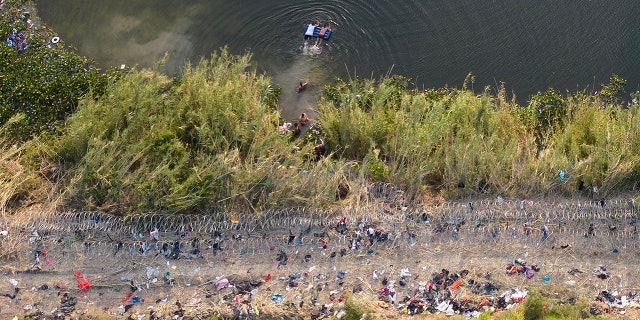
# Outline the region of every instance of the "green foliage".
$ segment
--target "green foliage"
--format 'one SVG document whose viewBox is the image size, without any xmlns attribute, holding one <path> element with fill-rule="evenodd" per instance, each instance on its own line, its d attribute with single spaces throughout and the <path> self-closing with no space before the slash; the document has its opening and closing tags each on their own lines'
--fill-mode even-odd
<svg viewBox="0 0 640 320">
<path fill-rule="evenodd" d="M 354 82 L 350 86 L 339 83 L 331 97 L 344 97 L 336 107 L 336 98 L 326 99 L 319 107 L 323 129 L 330 144 L 343 151 L 340 155 L 345 158 L 359 161 L 364 158 L 366 175 L 375 181 L 387 181 L 400 185 L 410 194 L 418 195 L 424 182 L 434 188 L 455 190 L 458 184 L 464 184 L 470 191 L 504 191 L 511 188 L 510 184 L 514 155 L 520 150 L 526 152 L 527 141 L 520 138 L 525 135 L 520 124 L 513 118 L 508 110 L 495 108 L 487 96 L 476 96 L 469 92 L 452 90 L 447 92 L 428 90 L 424 93 L 400 90 L 388 80 L 384 79 L 376 85 L 373 81 Z M 373 146 L 377 151 L 377 155 L 371 156 Z"/>
<path fill-rule="evenodd" d="M 19 121 L 13 122 L 6 132 L 14 141 L 23 142 L 41 133 L 56 131 L 68 116 L 76 109 L 79 99 L 91 92 L 94 98 L 103 94 L 108 80 L 108 75 L 98 73 L 89 60 L 64 47 L 61 43 L 51 45 L 45 35 L 33 33 L 27 29 L 23 21 L 12 22 L 14 17 L 19 17 L 20 11 L 13 9 L 3 16 L 0 30 L 3 36 L 10 34 L 12 29 L 25 34 L 28 47 L 22 54 L 7 45 L 0 46 L 0 126 L 16 115 L 20 115 Z M 10 3 L 7 8 L 12 8 Z"/>
<path fill-rule="evenodd" d="M 378 86 L 373 80 L 357 80 L 347 83 L 339 81 L 332 87 L 326 90 L 325 103 L 320 105 L 320 110 L 323 115 L 320 119 L 326 137 L 325 141 L 336 146 L 340 146 L 340 156 L 346 159 L 360 161 L 368 154 L 371 146 L 386 146 L 389 142 L 388 137 L 393 134 L 399 120 L 394 117 L 403 104 L 402 100 L 407 94 L 405 88 L 408 82 L 405 78 L 399 77 L 384 78 Z"/>
<path fill-rule="evenodd" d="M 364 162 L 366 170 L 367 177 L 373 182 L 382 182 L 386 181 L 387 175 L 387 167 L 385 163 L 379 159 L 378 160 L 379 149 L 374 149 L 365 157 Z"/>
<path fill-rule="evenodd" d="M 368 319 L 366 315 L 366 310 L 364 310 L 364 307 L 354 302 L 351 296 L 346 297 L 343 310 L 347 313 L 339 319 L 351 320 L 355 320 Z"/>
<path fill-rule="evenodd" d="M 636 107 L 627 109 L 615 107 L 609 110 L 605 110 L 588 98 L 569 101 L 571 108 L 577 110 L 563 132 L 555 135 L 552 139 L 552 145 L 545 156 L 549 157 L 553 156 L 563 159 L 555 162 L 563 162 L 572 167 L 575 182 L 584 185 L 590 189 L 597 187 L 601 192 L 607 193 L 638 189 L 639 168 L 638 164 L 640 145 L 637 138 L 640 134 L 640 127 L 638 123 L 639 111 Z"/>
<path fill-rule="evenodd" d="M 557 130 L 561 129 L 567 118 L 567 108 L 566 103 L 561 94 L 556 91 L 552 88 L 544 92 L 539 92 L 531 97 L 528 105 L 525 109 L 520 111 L 521 118 L 524 124 L 534 135 L 538 152 L 542 151 L 546 146 L 549 135 L 551 135 Z"/>
<path fill-rule="evenodd" d="M 478 320 L 490 320 L 492 319 L 491 314 L 490 312 L 483 312 L 478 318 Z"/>
<path fill-rule="evenodd" d="M 543 319 L 546 313 L 544 309 L 546 305 L 544 299 L 539 293 L 535 292 L 530 292 L 524 303 L 524 320 L 530 320 Z"/>
<path fill-rule="evenodd" d="M 618 74 L 613 73 L 610 77 L 609 82 L 605 84 L 601 84 L 601 89 L 599 95 L 600 99 L 606 104 L 610 104 L 619 103 L 620 99 L 619 98 L 619 94 L 624 91 L 624 87 L 627 83 L 626 79 L 622 79 Z"/>
<path fill-rule="evenodd" d="M 332 146 L 343 159 L 363 161 L 362 174 L 372 181 L 386 181 L 401 186 L 410 197 L 418 197 L 426 190 L 438 190 L 446 196 L 456 196 L 481 193 L 502 194 L 519 196 L 556 190 L 569 192 L 580 191 L 585 192 L 595 185 L 604 193 L 633 190 L 638 187 L 638 138 L 638 109 L 617 108 L 602 109 L 593 97 L 579 96 L 564 98 L 553 89 L 534 95 L 526 108 L 511 105 L 504 96 L 492 97 L 487 93 L 480 95 L 454 89 L 422 92 L 400 90 L 385 79 L 378 82 L 370 80 L 359 80 L 348 83 L 338 81 L 318 107 L 325 141 Z M 569 183 L 558 181 L 558 170 L 565 170 L 571 177 Z"/>
<path fill-rule="evenodd" d="M 545 297 L 540 293 L 535 291 L 529 293 L 528 297 L 524 301 L 523 305 L 524 305 L 523 315 L 525 320 L 542 319 L 567 319 L 597 319 L 589 313 L 587 305 L 582 300 L 572 303 L 561 303 L 559 300 Z"/>
<path fill-rule="evenodd" d="M 58 156 L 54 160 L 63 163 L 68 177 L 67 201 L 75 206 L 87 209 L 96 208 L 120 213 L 158 211 L 176 213 L 198 212 L 216 208 L 259 211 L 272 206 L 300 206 L 311 200 L 320 205 L 331 204 L 341 179 L 342 169 L 329 162 L 325 167 L 306 162 L 314 144 L 305 140 L 294 141 L 276 131 L 280 117 L 273 104 L 273 90 L 268 79 L 248 70 L 250 56 L 234 56 L 223 50 L 193 67 L 187 66 L 180 79 L 170 79 L 154 70 L 132 70 L 107 87 L 108 93 L 97 99 L 83 98 L 76 114 L 69 118 L 64 134 L 53 143 Z M 332 178 L 320 181 L 313 176 L 329 176 L 325 170 L 332 170 Z M 291 153 L 297 143 L 299 153 Z"/>
</svg>

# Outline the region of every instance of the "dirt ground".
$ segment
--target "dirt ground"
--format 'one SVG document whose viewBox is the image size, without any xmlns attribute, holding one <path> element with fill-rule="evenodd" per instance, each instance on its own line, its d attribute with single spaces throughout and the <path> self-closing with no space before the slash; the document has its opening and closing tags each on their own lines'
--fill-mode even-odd
<svg viewBox="0 0 640 320">
<path fill-rule="evenodd" d="M 339 317 L 350 300 L 373 318 L 407 318 L 404 299 L 419 296 L 434 283 L 434 276 L 446 269 L 452 274 L 464 274 L 460 287 L 454 290 L 444 287 L 440 292 L 447 291 L 449 300 L 475 305 L 485 297 L 492 306 L 504 292 L 514 290 L 536 290 L 563 303 L 586 301 L 593 311 L 610 317 L 634 319 L 640 317 L 636 300 L 624 308 L 612 308 L 595 300 L 603 290 L 619 297 L 637 291 L 640 277 L 638 246 L 633 244 L 611 250 L 612 238 L 599 234 L 589 239 L 578 232 L 554 231 L 544 240 L 538 224 L 530 234 L 519 228 L 511 234 L 479 234 L 480 223 L 439 230 L 433 221 L 404 226 L 381 221 L 372 225 L 388 237 L 380 241 L 361 241 L 355 249 L 352 242 L 362 225 L 347 220 L 345 232 L 341 233 L 336 219 L 325 227 L 317 227 L 298 233 L 298 229 L 284 228 L 246 232 L 226 231 L 217 236 L 185 232 L 159 231 L 156 239 L 147 232 L 138 236 L 128 235 L 121 230 L 101 231 L 96 228 L 62 232 L 63 228 L 39 229 L 35 235 L 31 224 L 11 225 L 5 216 L 6 235 L 1 235 L 0 318 L 73 319 L 118 318 L 143 319 L 199 319 L 207 317 L 273 319 L 301 319 Z M 506 265 L 517 261 L 539 270 L 529 279 L 523 273 L 507 274 Z M 165 242 L 172 248 L 178 240 L 181 248 L 172 258 L 157 250 Z M 79 272 L 91 285 L 87 291 L 80 290 L 74 272 Z M 396 291 L 395 302 L 380 291 L 390 287 Z M 145 242 L 156 246 L 143 253 L 140 249 Z M 606 268 L 606 276 L 598 277 L 600 266 Z M 487 284 L 494 286 L 495 290 L 477 290 Z M 433 313 L 425 312 L 415 317 L 434 317 Z M 224 286 L 220 279 L 229 279 L 229 286 Z M 286 265 L 282 256 L 280 252 L 286 253 Z M 497 316 L 500 308 L 492 307 Z M 217 241 L 220 250 L 213 250 Z"/>
</svg>

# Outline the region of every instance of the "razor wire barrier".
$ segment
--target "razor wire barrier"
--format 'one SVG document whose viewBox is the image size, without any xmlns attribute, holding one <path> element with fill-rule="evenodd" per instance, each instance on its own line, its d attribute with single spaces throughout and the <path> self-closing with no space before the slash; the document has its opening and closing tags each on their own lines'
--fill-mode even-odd
<svg viewBox="0 0 640 320">
<path fill-rule="evenodd" d="M 233 214 L 178 216 L 157 214 L 143 215 L 132 215 L 122 218 L 95 212 L 85 212 L 56 215 L 50 215 L 43 219 L 32 221 L 22 226 L 27 229 L 50 230 L 56 232 L 95 229 L 103 231 L 118 231 L 126 233 L 147 232 L 155 228 L 164 231 L 184 231 L 200 233 L 210 233 L 216 230 L 236 230 L 250 232 L 275 228 L 300 228 L 304 226 L 319 227 L 329 225 L 336 219 L 344 216 L 361 221 L 379 221 L 407 225 L 411 225 L 423 221 L 447 221 L 450 225 L 463 221 L 487 222 L 491 223 L 504 221 L 557 223 L 577 221 L 609 221 L 628 220 L 635 223 L 638 217 L 637 209 L 613 204 L 605 207 L 589 206 L 556 209 L 544 206 L 520 209 L 507 205 L 491 208 L 476 207 L 472 209 L 460 204 L 446 204 L 433 208 L 430 212 L 415 210 L 397 210 L 397 212 L 387 212 L 374 208 L 363 207 L 342 212 L 327 210 L 317 210 L 306 208 L 297 208 L 268 212 L 260 216 L 239 217 L 233 218 Z"/>
<path fill-rule="evenodd" d="M 573 201 L 554 199 L 529 200 L 525 199 L 483 199 L 464 202 L 443 202 L 430 206 L 408 206 L 402 190 L 390 184 L 376 183 L 368 188 L 369 203 L 360 207 L 337 209 L 328 209 L 304 207 L 266 210 L 258 214 L 249 215 L 232 212 L 216 212 L 188 215 L 170 215 L 157 213 L 133 214 L 122 217 L 94 211 L 67 212 L 58 214 L 44 214 L 10 230 L 11 234 L 20 234 L 30 242 L 36 232 L 47 248 L 67 256 L 72 255 L 94 256 L 109 255 L 122 257 L 161 256 L 163 245 L 173 246 L 177 241 L 184 253 L 197 252 L 194 256 L 228 258 L 255 255 L 274 255 L 281 249 L 290 253 L 321 252 L 325 254 L 346 249 L 352 253 L 353 241 L 361 231 L 372 225 L 388 234 L 387 240 L 371 242 L 369 248 L 388 248 L 396 250 L 428 247 L 434 245 L 507 245 L 516 243 L 523 246 L 550 248 L 602 248 L 622 250 L 636 250 L 640 248 L 640 235 L 637 229 L 639 210 L 631 200 L 617 199 L 590 201 Z M 335 229 L 339 219 L 345 217 L 347 232 L 341 233 Z M 149 236 L 152 230 L 157 230 L 157 241 Z M 322 250 L 322 242 L 326 240 L 327 250 Z M 361 247 L 355 251 L 363 253 Z"/>
<path fill-rule="evenodd" d="M 600 225 L 588 234 L 588 225 L 574 221 L 556 225 L 549 225 L 550 233 L 548 239 L 542 239 L 540 230 L 524 231 L 519 223 L 502 221 L 493 223 L 476 225 L 469 222 L 453 224 L 449 221 L 431 222 L 409 228 L 391 224 L 384 226 L 389 233 L 389 239 L 376 245 L 400 249 L 418 245 L 432 245 L 454 243 L 471 245 L 481 243 L 518 243 L 522 245 L 536 246 L 545 245 L 549 246 L 569 244 L 573 246 L 596 247 L 607 244 L 613 248 L 626 249 L 638 249 L 638 232 L 634 225 L 624 223 L 612 230 L 611 225 Z M 158 252 L 162 242 L 181 241 L 184 245 L 184 250 L 188 252 L 191 248 L 189 242 L 196 238 L 203 254 L 213 255 L 210 246 L 211 240 L 197 235 L 180 238 L 173 232 L 165 232 L 160 234 L 158 242 L 153 245 L 149 244 L 148 237 L 130 233 L 128 228 L 113 238 L 120 238 L 117 241 L 104 235 L 105 231 L 95 228 L 84 231 L 92 236 L 84 236 L 76 231 L 63 235 L 52 232 L 47 235 L 46 246 L 50 248 L 67 248 L 73 251 L 81 252 L 86 255 L 145 255 L 149 252 Z M 222 246 L 223 250 L 214 254 L 222 256 L 234 256 L 271 253 L 280 248 L 288 248 L 296 251 L 300 248 L 320 247 L 320 240 L 325 237 L 329 239 L 329 249 L 348 248 L 354 234 L 337 234 L 330 228 L 331 234 L 323 236 L 307 234 L 300 237 L 300 245 L 287 240 L 288 234 L 263 234 L 245 235 L 238 239 L 233 239 L 233 235 L 226 234 Z M 350 230 L 358 229 L 354 222 L 349 225 Z M 121 248 L 116 250 L 118 243 L 121 243 Z"/>
<path fill-rule="evenodd" d="M 32 221 L 23 227 L 34 229 L 50 229 L 58 231 L 62 228 L 73 229 L 85 229 L 91 227 L 107 231 L 122 231 L 128 225 L 128 232 L 135 232 L 157 228 L 161 230 L 174 230 L 179 229 L 205 233 L 217 230 L 240 230 L 248 232 L 279 227 L 292 228 L 305 224 L 315 226 L 320 226 L 331 223 L 331 218 L 346 216 L 367 219 L 374 219 L 402 224 L 417 222 L 426 214 L 430 219 L 445 217 L 452 221 L 464 221 L 475 220 L 486 221 L 515 220 L 544 221 L 548 223 L 588 219 L 599 220 L 637 218 L 638 210 L 632 202 L 626 199 L 621 199 L 590 201 L 568 201 L 555 199 L 536 201 L 526 200 L 483 199 L 467 202 L 445 202 L 426 208 L 411 208 L 405 204 L 404 194 L 402 190 L 392 184 L 380 183 L 372 183 L 368 189 L 370 200 L 382 200 L 382 206 L 377 203 L 369 207 L 365 206 L 347 210 L 347 212 L 309 208 L 270 209 L 258 215 L 237 215 L 227 212 L 188 215 L 134 214 L 122 218 L 98 212 L 73 212 L 47 216 L 39 221 Z"/>
</svg>

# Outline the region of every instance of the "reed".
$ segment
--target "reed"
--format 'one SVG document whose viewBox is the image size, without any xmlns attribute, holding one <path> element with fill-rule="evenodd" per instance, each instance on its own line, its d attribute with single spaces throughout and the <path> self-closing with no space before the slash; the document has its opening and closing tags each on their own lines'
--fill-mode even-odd
<svg viewBox="0 0 640 320">
<path fill-rule="evenodd" d="M 447 197 L 473 196 L 487 193 L 514 196 L 546 195 L 552 192 L 571 193 L 580 192 L 594 196 L 637 189 L 638 113 L 637 107 L 605 106 L 596 97 L 578 94 L 565 97 L 552 90 L 533 96 L 528 106 L 519 106 L 502 95 L 492 96 L 488 91 L 479 95 L 468 90 L 446 89 L 420 92 L 405 90 L 392 77 L 375 82 L 371 80 L 356 80 L 349 83 L 339 82 L 329 90 L 327 96 L 319 105 L 320 119 L 329 144 L 335 146 L 335 153 L 342 158 L 364 162 L 362 174 L 372 181 L 390 182 L 400 186 L 416 200 L 425 190 L 436 191 Z M 560 179 L 559 171 L 567 172 L 567 179 Z"/>
<path fill-rule="evenodd" d="M 596 196 L 604 196 L 617 192 L 622 192 L 628 190 L 637 190 L 640 176 L 639 156 L 640 144 L 638 140 L 640 133 L 638 122 L 639 116 L 637 107 L 623 108 L 619 106 L 611 107 L 603 107 L 592 99 L 579 97 L 567 99 L 573 110 L 570 120 L 562 132 L 557 132 L 552 138 L 552 144 L 548 149 L 547 157 L 572 174 L 572 182 L 567 189 L 588 189 Z"/>
<path fill-rule="evenodd" d="M 27 194 L 41 194 L 40 201 L 82 210 L 101 210 L 121 214 L 149 212 L 194 213 L 229 211 L 259 214 L 270 208 L 307 206 L 322 207 L 362 205 L 369 201 L 368 186 L 373 182 L 389 183 L 402 189 L 408 204 L 435 197 L 453 198 L 493 195 L 513 197 L 543 196 L 549 194 L 581 194 L 599 198 L 621 192 L 637 190 L 640 176 L 638 107 L 634 105 L 615 104 L 585 93 L 562 95 L 552 90 L 534 95 L 526 107 L 506 98 L 504 87 L 493 93 L 489 87 L 479 94 L 464 87 L 421 90 L 408 90 L 409 80 L 397 75 L 377 80 L 369 79 L 339 80 L 327 87 L 317 107 L 319 115 L 308 135 L 298 139 L 275 130 L 282 120 L 277 109 L 278 88 L 273 88 L 268 78 L 250 69 L 250 55 L 233 56 L 224 49 L 193 66 L 187 64 L 181 77 L 169 78 L 156 69 L 130 70 L 110 78 L 103 96 L 84 96 L 59 134 L 41 136 L 11 150 L 6 142 L 2 157 L 13 160 L 3 163 L 7 184 L 1 199 L 4 205 Z M 318 159 L 313 153 L 313 147 L 322 137 L 329 153 Z"/>
<path fill-rule="evenodd" d="M 0 127 L 0 187 L 0 213 L 15 214 L 18 208 L 26 208 L 45 203 L 52 204 L 58 203 L 54 196 L 59 173 L 57 166 L 43 159 L 48 157 L 47 149 L 38 147 L 39 143 L 34 141 L 26 144 L 15 144 L 11 139 L 6 137 L 11 128 L 19 119 L 19 114 Z"/>
<path fill-rule="evenodd" d="M 109 86 L 108 94 L 99 99 L 82 99 L 80 108 L 68 121 L 65 132 L 55 143 L 57 158 L 68 174 L 68 186 L 64 197 L 75 206 L 123 213 L 156 211 L 180 213 L 201 212 L 214 209 L 260 211 L 269 206 L 303 205 L 309 201 L 319 204 L 329 204 L 335 197 L 335 190 L 324 189 L 335 185 L 339 175 L 316 183 L 318 175 L 327 176 L 326 169 L 334 167 L 334 163 L 317 166 L 310 165 L 308 159 L 312 151 L 310 146 L 277 132 L 280 116 L 273 102 L 275 93 L 268 79 L 249 70 L 250 56 L 233 56 L 224 50 L 193 66 L 187 66 L 179 79 L 171 79 L 154 70 L 133 70 Z M 301 152 L 293 152 L 297 143 Z"/>
</svg>

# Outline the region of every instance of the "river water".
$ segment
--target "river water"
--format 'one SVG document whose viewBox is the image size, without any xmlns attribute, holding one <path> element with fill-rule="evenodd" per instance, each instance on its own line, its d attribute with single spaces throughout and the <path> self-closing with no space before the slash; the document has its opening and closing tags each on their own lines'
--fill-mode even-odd
<svg viewBox="0 0 640 320">
<path fill-rule="evenodd" d="M 91 57 L 104 67 L 126 65 L 151 66 L 168 52 L 166 72 L 177 73 L 186 61 L 195 62 L 226 45 L 235 54 L 251 52 L 256 66 L 282 88 L 281 109 L 284 117 L 293 118 L 302 111 L 312 111 L 323 85 L 338 76 L 346 79 L 356 77 L 379 78 L 391 73 L 413 78 L 417 88 L 451 86 L 460 86 L 468 72 L 476 76 L 474 90 L 481 91 L 487 85 L 495 86 L 501 82 L 524 103 L 531 94 L 552 87 L 562 90 L 596 90 L 614 72 L 628 80 L 627 92 L 638 90 L 640 85 L 640 1 L 634 0 L 404 0 L 382 1 L 341 0 L 331 1 L 307 0 L 107 0 L 42 0 L 37 2 L 40 16 L 66 43 L 77 47 L 80 53 Z M 319 53 L 303 49 L 302 26 L 312 20 L 331 23 L 333 35 Z M 293 90 L 302 78 L 310 81 L 309 89 L 299 94 Z"/>
</svg>

